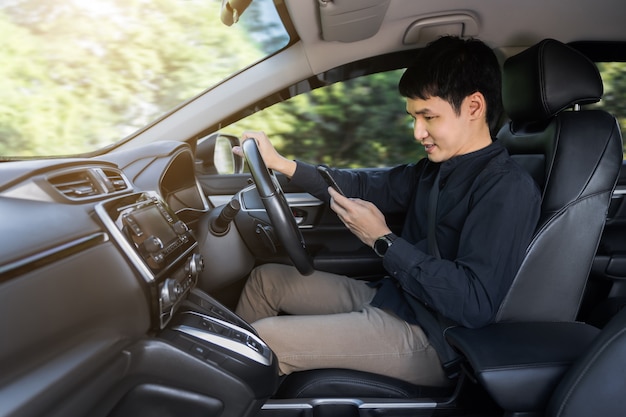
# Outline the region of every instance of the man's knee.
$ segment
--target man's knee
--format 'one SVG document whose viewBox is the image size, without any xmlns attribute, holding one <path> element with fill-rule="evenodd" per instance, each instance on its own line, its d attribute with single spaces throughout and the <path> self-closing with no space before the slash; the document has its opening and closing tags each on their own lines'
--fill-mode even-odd
<svg viewBox="0 0 626 417">
<path fill-rule="evenodd" d="M 285 332 L 281 325 L 279 324 L 280 320 L 276 317 L 266 317 L 258 320 L 251 324 L 257 332 L 259 336 L 263 340 L 271 347 L 269 348 L 275 348 L 277 341 L 285 338 Z"/>
<path fill-rule="evenodd" d="M 262 285 L 263 283 L 267 283 L 282 280 L 291 267 L 285 265 L 275 264 L 264 264 L 254 268 L 251 272 L 249 277 L 248 282 L 251 282 L 251 285 Z"/>
</svg>

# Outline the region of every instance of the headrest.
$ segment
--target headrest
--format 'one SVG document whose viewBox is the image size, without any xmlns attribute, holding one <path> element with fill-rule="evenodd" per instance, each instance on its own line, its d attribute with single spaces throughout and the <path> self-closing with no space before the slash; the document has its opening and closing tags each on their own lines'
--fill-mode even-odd
<svg viewBox="0 0 626 417">
<path fill-rule="evenodd" d="M 506 60 L 503 69 L 503 105 L 508 116 L 515 122 L 531 122 L 547 120 L 559 112 L 576 104 L 587 104 L 599 101 L 603 93 L 602 79 L 595 64 L 580 52 L 554 39 L 547 39 Z"/>
</svg>

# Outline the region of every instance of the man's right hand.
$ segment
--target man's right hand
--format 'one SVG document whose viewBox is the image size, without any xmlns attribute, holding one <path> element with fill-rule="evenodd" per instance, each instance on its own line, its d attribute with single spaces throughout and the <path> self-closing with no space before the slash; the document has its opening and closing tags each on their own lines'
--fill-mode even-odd
<svg viewBox="0 0 626 417">
<path fill-rule="evenodd" d="M 243 133 L 241 140 L 243 142 L 247 140 L 255 140 L 260 153 L 267 167 L 268 168 L 280 172 L 290 178 L 292 177 L 295 172 L 297 166 L 295 161 L 287 159 L 278 153 L 264 132 L 257 132 L 247 131 Z M 232 149 L 236 155 L 243 156 L 242 148 L 237 146 Z"/>
</svg>

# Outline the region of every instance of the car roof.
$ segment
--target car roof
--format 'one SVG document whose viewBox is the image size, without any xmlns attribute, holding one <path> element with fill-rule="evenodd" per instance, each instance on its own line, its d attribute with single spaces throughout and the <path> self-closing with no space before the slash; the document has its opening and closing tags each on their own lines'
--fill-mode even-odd
<svg viewBox="0 0 626 417">
<path fill-rule="evenodd" d="M 285 0 L 291 19 L 304 47 L 313 72 L 318 73 L 344 63 L 398 50 L 418 47 L 443 34 L 454 34 L 477 37 L 506 56 L 545 38 L 555 38 L 562 42 L 606 40 L 626 41 L 626 2 L 619 0 L 590 1 L 586 0 L 406 0 L 321 0 L 317 1 Z"/>
</svg>

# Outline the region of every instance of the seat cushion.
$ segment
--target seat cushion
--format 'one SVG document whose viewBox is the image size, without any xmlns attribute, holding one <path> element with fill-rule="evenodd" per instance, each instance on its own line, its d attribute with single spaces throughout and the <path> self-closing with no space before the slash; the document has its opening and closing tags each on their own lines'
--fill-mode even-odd
<svg viewBox="0 0 626 417">
<path fill-rule="evenodd" d="M 426 398 L 443 398 L 449 396 L 453 391 L 454 387 L 426 387 L 418 386 L 390 377 L 358 371 L 343 369 L 320 369 L 294 373 L 285 378 L 274 397 L 279 399 L 296 398 Z"/>
</svg>

